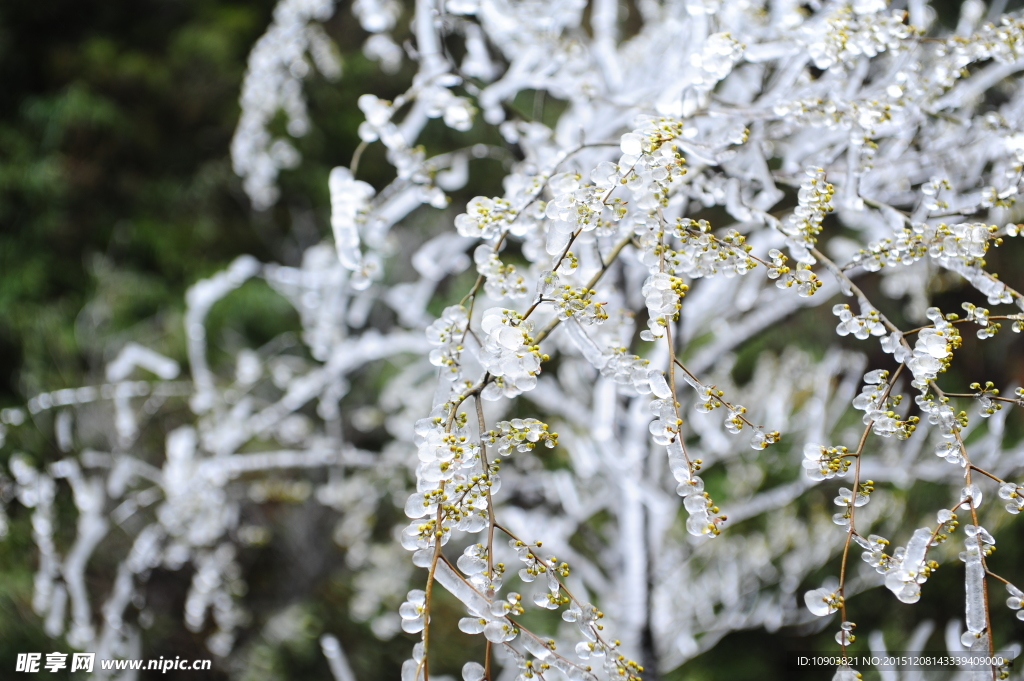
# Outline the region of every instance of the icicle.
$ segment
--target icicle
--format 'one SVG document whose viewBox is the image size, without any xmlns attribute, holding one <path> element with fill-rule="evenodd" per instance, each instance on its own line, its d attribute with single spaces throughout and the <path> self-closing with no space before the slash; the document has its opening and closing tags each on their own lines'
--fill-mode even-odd
<svg viewBox="0 0 1024 681">
<path fill-rule="evenodd" d="M 490 602 L 442 561 L 438 561 L 436 565 L 435 576 L 436 581 L 443 586 L 454 596 L 469 608 L 470 612 L 477 613 L 486 613 L 490 611 Z"/>
<path fill-rule="evenodd" d="M 602 354 L 602 352 L 575 319 L 571 317 L 562 322 L 570 338 L 576 347 L 587 360 L 591 364 L 598 369 L 602 369 L 608 361 L 609 357 Z"/>
<path fill-rule="evenodd" d="M 985 629 L 986 623 L 984 595 L 984 583 L 985 573 L 979 546 L 978 538 L 973 537 L 965 537 L 966 551 L 965 559 L 966 563 L 965 579 L 966 597 L 966 622 L 968 631 L 975 634 L 980 634 Z"/>
<path fill-rule="evenodd" d="M 672 392 L 663 372 L 653 368 L 648 375 L 651 388 L 654 395 L 659 398 L 668 398 L 672 396 Z"/>
<path fill-rule="evenodd" d="M 903 563 L 904 569 L 917 571 L 924 561 L 928 545 L 932 535 L 933 530 L 929 528 L 918 528 L 914 533 L 907 545 Z"/>
</svg>

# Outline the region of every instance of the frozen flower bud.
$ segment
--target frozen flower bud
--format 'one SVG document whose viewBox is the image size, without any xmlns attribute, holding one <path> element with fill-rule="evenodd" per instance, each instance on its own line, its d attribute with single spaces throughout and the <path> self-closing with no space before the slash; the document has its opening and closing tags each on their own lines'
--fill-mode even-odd
<svg viewBox="0 0 1024 681">
<path fill-rule="evenodd" d="M 427 341 L 433 346 L 429 354 L 429 360 L 432 364 L 445 370 L 442 374 L 450 380 L 455 381 L 461 376 L 461 357 L 463 350 L 463 342 L 466 334 L 469 321 L 466 309 L 460 305 L 446 307 L 440 318 L 434 321 L 426 330 Z"/>
<path fill-rule="evenodd" d="M 1024 620 L 1024 615 L 1022 615 L 1022 605 L 1024 605 L 1024 592 L 1023 592 L 1015 586 L 1011 584 L 1006 584 L 1007 591 L 1010 595 L 1006 602 L 1007 607 L 1018 612 L 1016 614 L 1017 618 Z"/>
<path fill-rule="evenodd" d="M 350 270 L 357 270 L 362 260 L 358 227 L 364 219 L 369 203 L 375 192 L 371 185 L 354 179 L 350 170 L 343 167 L 336 167 L 331 171 L 328 182 L 331 200 L 331 222 L 338 258 L 342 265 Z"/>
<path fill-rule="evenodd" d="M 547 270 L 542 272 L 539 278 L 537 291 L 539 296 L 544 297 L 550 297 L 559 285 L 559 276 L 550 270 Z"/>
<path fill-rule="evenodd" d="M 542 591 L 535 594 L 533 598 L 535 605 L 542 608 L 553 610 L 559 608 L 559 602 L 557 595 L 553 594 L 549 591 Z"/>
<path fill-rule="evenodd" d="M 408 633 L 416 633 L 422 630 L 425 625 L 425 592 L 417 589 L 409 592 L 406 600 L 399 609 L 399 613 L 402 619 L 402 630 Z"/>
<path fill-rule="evenodd" d="M 487 570 L 487 564 L 486 557 L 487 553 L 486 548 L 479 544 L 475 544 L 466 548 L 462 555 L 458 558 L 457 565 L 461 571 L 467 575 L 472 575 L 480 573 Z"/>
<path fill-rule="evenodd" d="M 1024 489 L 1016 483 L 1008 482 L 1000 485 L 998 496 L 1007 501 L 1005 507 L 1008 512 L 1015 515 L 1020 513 L 1024 506 Z"/>
<path fill-rule="evenodd" d="M 462 672 L 462 677 L 463 681 L 483 681 L 485 674 L 485 670 L 483 666 L 476 662 L 471 661 L 466 663 L 463 667 Z"/>
<path fill-rule="evenodd" d="M 839 666 L 831 681 L 861 681 L 862 675 L 854 669 L 848 666 Z"/>
<path fill-rule="evenodd" d="M 866 505 L 870 499 L 869 495 L 859 492 L 854 500 L 854 493 L 849 489 L 844 487 L 839 489 L 839 495 L 835 498 L 834 503 L 840 506 L 847 506 L 852 505 L 859 507 Z"/>
<path fill-rule="evenodd" d="M 485 289 L 489 297 L 495 300 L 506 298 L 515 299 L 525 297 L 529 291 L 525 279 L 514 265 L 504 263 L 490 244 L 481 244 L 474 252 L 474 260 L 479 274 L 485 278 Z"/>
<path fill-rule="evenodd" d="M 888 378 L 889 371 L 880 369 L 876 369 L 865 374 L 863 379 L 866 384 L 876 385 L 885 383 Z"/>
<path fill-rule="evenodd" d="M 488 620 L 480 617 L 464 617 L 459 620 L 458 628 L 466 634 L 478 634 L 483 632 Z"/>
<path fill-rule="evenodd" d="M 809 611 L 816 616 L 825 616 L 838 611 L 841 603 L 841 598 L 833 587 L 822 587 L 805 593 L 804 598 L 805 603 Z"/>
<path fill-rule="evenodd" d="M 514 640 L 518 634 L 518 630 L 507 621 L 499 620 L 492 620 L 485 625 L 483 632 L 486 639 L 493 643 L 502 643 L 508 641 Z"/>
<path fill-rule="evenodd" d="M 643 139 L 640 134 L 634 133 L 627 133 L 622 136 L 620 148 L 623 154 L 631 156 L 639 156 L 643 152 L 642 143 Z"/>
<path fill-rule="evenodd" d="M 961 491 L 960 499 L 962 503 L 961 508 L 980 508 L 983 496 L 979 487 L 975 484 L 971 484 L 971 485 L 964 487 Z"/>
<path fill-rule="evenodd" d="M 455 220 L 455 227 L 460 235 L 472 238 L 481 238 L 488 240 L 498 235 L 502 230 L 507 229 L 516 215 L 509 202 L 501 198 L 490 198 L 479 196 L 471 200 L 467 206 L 466 212 L 457 216 Z"/>
<path fill-rule="evenodd" d="M 851 622 L 843 622 L 840 630 L 835 635 L 835 639 L 838 644 L 842 646 L 846 646 L 851 644 L 856 640 L 856 636 L 853 633 L 853 629 L 855 625 Z"/>
</svg>

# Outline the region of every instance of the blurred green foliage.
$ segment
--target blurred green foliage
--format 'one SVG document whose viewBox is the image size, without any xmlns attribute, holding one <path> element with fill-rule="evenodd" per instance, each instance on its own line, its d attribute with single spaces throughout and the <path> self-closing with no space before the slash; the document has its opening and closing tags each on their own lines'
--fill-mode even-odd
<svg viewBox="0 0 1024 681">
<path fill-rule="evenodd" d="M 253 213 L 230 164 L 228 148 L 239 112 L 237 100 L 249 50 L 268 25 L 275 1 L 159 0 L 93 2 L 8 0 L 0 5 L 0 282 L 0 406 L 20 405 L 35 392 L 96 382 L 120 340 L 137 339 L 183 361 L 184 347 L 180 324 L 185 288 L 244 253 L 293 265 L 325 232 L 327 171 L 352 156 L 360 114 L 352 104 L 372 68 L 359 54 L 345 62 L 363 80 L 330 87 L 311 78 L 311 107 L 326 129 L 315 128 L 300 145 L 308 163 L 285 179 L 280 206 L 264 214 Z M 54 652 L 63 644 L 49 640 L 31 608 L 32 576 L 36 561 L 27 511 L 14 504 L 10 534 L 0 545 L 0 678 L 9 678 L 17 652 Z M 348 610 L 344 589 L 327 578 L 342 556 L 337 550 L 312 551 L 323 559 L 303 566 L 303 575 L 286 573 L 294 548 L 280 539 L 242 559 L 256 571 L 255 585 L 283 581 L 305 586 L 287 597 L 303 599 L 321 628 L 327 622 L 343 639 L 370 635 L 338 622 Z M 155 622 L 146 635 L 145 656 L 208 658 L 200 637 L 182 633 L 181 615 L 189 574 L 157 573 L 153 579 Z M 293 310 L 256 281 L 213 310 L 211 328 L 263 340 L 297 324 Z M 303 671 L 303 678 L 329 678 L 316 638 L 266 647 L 256 626 L 246 658 L 257 678 L 274 678 L 273 669 Z M 43 464 L 60 456 L 41 422 L 39 429 L 21 428 L 14 443 Z M 365 679 L 388 666 L 381 646 L 352 658 Z M 98 555 L 90 575 L 100 587 L 112 580 L 111 565 Z M 343 39 L 352 22 L 339 19 L 327 28 L 353 49 L 360 41 Z M 286 604 L 256 600 L 256 622 Z M 328 523 L 308 529 L 307 543 L 331 536 Z M 272 504 L 266 514 L 286 516 L 304 509 Z M 189 679 L 226 678 L 226 669 L 209 674 L 189 672 Z M 73 509 L 63 509 L 62 529 L 74 528 Z M 39 678 L 59 678 L 61 674 L 40 673 Z"/>
<path fill-rule="evenodd" d="M 88 2 L 11 0 L 0 6 L 0 192 L 0 344 L 0 401 L 15 404 L 42 387 L 73 385 L 102 364 L 106 337 L 180 305 L 185 287 L 244 251 L 267 257 L 279 248 L 288 226 L 266 218 L 258 231 L 225 152 L 238 114 L 237 97 L 248 50 L 269 20 L 272 1 L 239 3 L 190 1 Z M 167 334 L 169 319 L 158 319 L 149 334 Z M 81 310 L 99 294 L 98 303 L 85 315 Z"/>
</svg>

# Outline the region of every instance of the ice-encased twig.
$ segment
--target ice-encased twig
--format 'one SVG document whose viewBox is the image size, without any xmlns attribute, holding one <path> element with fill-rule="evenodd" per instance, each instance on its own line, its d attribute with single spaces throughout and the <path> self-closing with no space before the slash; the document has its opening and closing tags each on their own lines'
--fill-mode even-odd
<svg viewBox="0 0 1024 681">
<path fill-rule="evenodd" d="M 356 681 L 356 678 L 349 664 L 342 647 L 337 637 L 329 634 L 324 634 L 320 639 L 321 648 L 325 657 L 328 661 L 329 666 L 335 681 Z"/>
<path fill-rule="evenodd" d="M 966 561 L 965 574 L 966 605 L 965 609 L 967 630 L 978 635 L 986 629 L 986 609 L 984 591 L 985 572 L 979 546 L 980 540 L 976 537 L 965 537 L 965 544 Z"/>
</svg>

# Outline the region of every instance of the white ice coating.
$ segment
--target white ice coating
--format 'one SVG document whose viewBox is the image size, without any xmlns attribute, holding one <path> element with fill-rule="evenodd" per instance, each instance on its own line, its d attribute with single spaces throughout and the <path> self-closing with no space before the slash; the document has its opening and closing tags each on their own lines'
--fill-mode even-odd
<svg viewBox="0 0 1024 681">
<path fill-rule="evenodd" d="M 587 334 L 586 330 L 574 319 L 570 318 L 564 322 L 566 332 L 573 343 L 583 356 L 596 368 L 601 369 L 606 365 L 608 358 L 603 355 L 601 350 Z"/>
<path fill-rule="evenodd" d="M 902 559 L 898 565 L 890 568 L 885 574 L 885 584 L 902 602 L 913 603 L 919 601 L 921 594 L 921 585 L 925 580 L 925 558 L 934 530 L 930 528 L 925 527 L 915 530 L 904 551 Z"/>
<path fill-rule="evenodd" d="M 164 380 L 172 380 L 178 377 L 180 369 L 179 364 L 175 361 L 150 349 L 133 342 L 128 342 L 114 360 L 106 366 L 106 379 L 110 382 L 118 382 L 126 379 L 135 367 L 146 369 Z"/>
<path fill-rule="evenodd" d="M 966 544 L 965 573 L 966 607 L 965 607 L 967 631 L 978 634 L 984 631 L 986 627 L 986 616 L 984 587 L 985 571 L 977 539 L 973 537 L 968 537 L 964 540 Z"/>
<path fill-rule="evenodd" d="M 490 611 L 490 602 L 468 583 L 464 580 L 444 562 L 439 562 L 436 567 L 435 577 L 438 583 L 445 587 L 449 592 L 465 605 L 470 612 L 485 617 Z"/>
<path fill-rule="evenodd" d="M 350 270 L 355 270 L 361 262 L 360 242 L 357 220 L 360 213 L 366 210 L 369 200 L 374 194 L 373 188 L 365 182 L 355 180 L 348 168 L 336 167 L 330 173 L 328 183 L 331 199 L 331 223 L 338 257 L 343 266 Z"/>
<path fill-rule="evenodd" d="M 915 572 L 919 571 L 924 562 L 929 543 L 933 534 L 933 529 L 926 527 L 916 529 L 907 545 L 903 565 L 906 570 Z"/>
<path fill-rule="evenodd" d="M 231 143 L 231 153 L 234 171 L 242 177 L 245 190 L 256 208 L 264 211 L 275 203 L 279 195 L 275 182 L 281 169 L 293 167 L 300 161 L 299 153 L 286 138 L 274 138 L 268 129 L 270 122 L 280 110 L 287 115 L 287 133 L 293 137 L 301 137 L 309 130 L 310 125 L 301 83 L 310 71 L 306 58 L 307 53 L 318 69 L 328 78 L 335 79 L 340 76 L 341 65 L 322 29 L 316 22 L 328 20 L 334 11 L 334 0 L 284 0 L 275 7 L 273 22 L 254 47 L 250 55 L 241 93 L 242 115 Z"/>
<path fill-rule="evenodd" d="M 672 392 L 670 389 L 663 372 L 655 369 L 650 372 L 649 377 L 651 388 L 654 395 L 659 398 L 667 398 L 672 396 Z"/>
<path fill-rule="evenodd" d="M 327 661 L 335 681 L 357 681 L 342 647 L 337 637 L 329 634 L 325 634 L 320 639 L 321 648 Z"/>
</svg>

